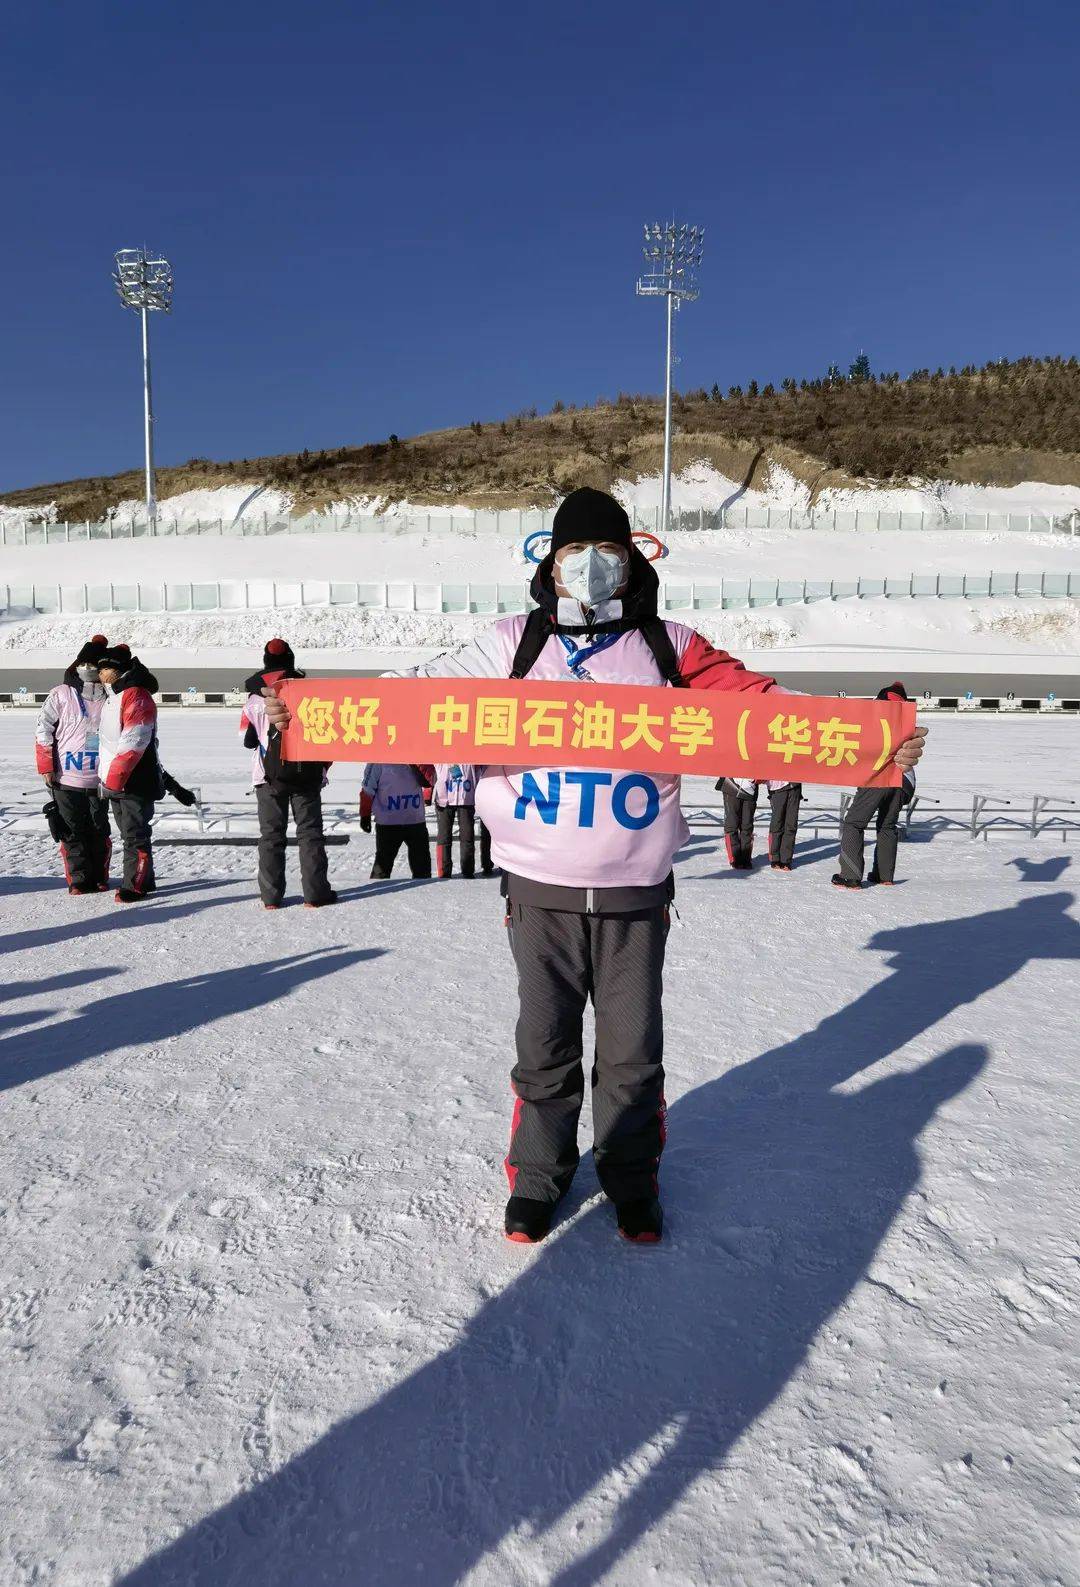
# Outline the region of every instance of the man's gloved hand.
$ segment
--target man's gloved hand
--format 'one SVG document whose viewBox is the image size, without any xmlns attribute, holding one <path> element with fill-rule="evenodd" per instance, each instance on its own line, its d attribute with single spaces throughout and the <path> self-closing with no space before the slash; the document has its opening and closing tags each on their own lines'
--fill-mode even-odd
<svg viewBox="0 0 1080 1587">
<path fill-rule="evenodd" d="M 44 785 L 46 788 L 51 790 L 55 785 L 56 781 L 54 773 L 52 770 L 41 773 Z"/>
<path fill-rule="evenodd" d="M 370 815 L 361 815 L 360 820 L 361 830 L 366 833 L 370 833 L 372 829 L 372 823 Z"/>
</svg>

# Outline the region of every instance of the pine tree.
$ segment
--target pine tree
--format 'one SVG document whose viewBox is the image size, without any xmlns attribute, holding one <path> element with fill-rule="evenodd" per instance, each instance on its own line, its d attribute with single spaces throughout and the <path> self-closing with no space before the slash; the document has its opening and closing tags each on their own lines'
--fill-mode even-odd
<svg viewBox="0 0 1080 1587">
<path fill-rule="evenodd" d="M 861 383 L 870 380 L 872 374 L 869 357 L 864 351 L 860 351 L 858 356 L 849 367 L 849 378 L 852 382 Z"/>
</svg>

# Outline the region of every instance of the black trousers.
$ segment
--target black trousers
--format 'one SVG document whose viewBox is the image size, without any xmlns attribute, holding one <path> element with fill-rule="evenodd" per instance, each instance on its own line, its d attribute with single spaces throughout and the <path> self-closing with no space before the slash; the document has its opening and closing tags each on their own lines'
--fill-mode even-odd
<svg viewBox="0 0 1080 1587">
<path fill-rule="evenodd" d="M 876 841 L 873 868 L 874 878 L 886 882 L 894 881 L 898 842 L 898 821 L 904 802 L 902 788 L 862 788 L 857 791 L 847 809 L 840 833 L 840 871 L 845 880 L 862 881 L 864 869 L 864 836 L 871 819 L 876 818 Z"/>
<path fill-rule="evenodd" d="M 731 779 L 724 777 L 722 788 L 724 804 L 724 825 L 726 846 L 729 860 L 732 865 L 748 864 L 752 853 L 755 816 L 758 796 L 756 786 L 753 795 L 739 789 Z"/>
<path fill-rule="evenodd" d="M 155 801 L 124 793 L 119 795 L 110 794 L 111 812 L 117 827 L 123 847 L 123 863 L 122 886 L 139 893 L 149 893 L 155 886 L 151 823 L 155 807 Z"/>
<path fill-rule="evenodd" d="M 400 847 L 405 844 L 411 873 L 414 878 L 429 878 L 432 873 L 430 846 L 426 821 L 412 823 L 392 824 L 375 822 L 376 850 L 370 879 L 385 879 L 391 876 Z"/>
<path fill-rule="evenodd" d="M 771 815 L 769 833 L 769 858 L 772 863 L 787 866 L 792 866 L 797 834 L 803 785 L 792 783 L 770 793 Z"/>
<path fill-rule="evenodd" d="M 578 1164 L 577 1126 L 584 1095 L 583 1016 L 590 997 L 595 1008 L 596 1040 L 591 1080 L 595 1163 L 602 1189 L 616 1202 L 653 1195 L 665 1133 L 662 998 L 662 975 L 668 926 L 668 909 L 662 905 L 632 914 L 592 915 L 545 909 L 509 901 L 508 929 L 519 980 L 520 1011 L 516 1029 L 517 1062 L 510 1075 L 516 1099 L 506 1168 L 512 1194 L 555 1203 L 568 1189 Z"/>
<path fill-rule="evenodd" d="M 449 877 L 453 872 L 452 840 L 455 816 L 458 824 L 461 875 L 471 878 L 475 872 L 475 827 L 479 824 L 481 868 L 486 875 L 492 868 L 490 835 L 483 823 L 477 823 L 473 805 L 452 806 L 437 806 L 436 869 L 438 877 Z"/>
<path fill-rule="evenodd" d="M 290 809 L 295 824 L 304 901 L 318 905 L 327 902 L 331 892 L 323 830 L 320 788 L 292 788 L 264 783 L 256 788 L 260 826 L 258 854 L 258 880 L 261 898 L 265 904 L 280 904 L 284 898 L 286 882 L 285 872 L 286 840 Z"/>
<path fill-rule="evenodd" d="M 56 783 L 51 790 L 61 816 L 70 835 L 60 846 L 68 885 L 99 886 L 107 883 L 111 851 L 111 833 L 107 801 L 94 790 L 72 788 Z"/>
</svg>

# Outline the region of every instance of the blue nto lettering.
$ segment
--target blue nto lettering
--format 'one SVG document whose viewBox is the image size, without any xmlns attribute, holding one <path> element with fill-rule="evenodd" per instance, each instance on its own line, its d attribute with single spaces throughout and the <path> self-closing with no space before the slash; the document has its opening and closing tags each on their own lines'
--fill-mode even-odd
<svg viewBox="0 0 1080 1587">
<path fill-rule="evenodd" d="M 84 768 L 83 763 L 84 757 L 83 752 L 73 752 L 65 751 L 64 769 L 68 771 L 75 771 L 82 772 Z"/>
<path fill-rule="evenodd" d="M 630 830 L 640 830 L 650 825 L 656 820 L 660 806 L 659 790 L 651 779 L 641 774 L 632 774 L 621 779 L 612 790 L 612 812 L 618 824 Z M 645 807 L 640 815 L 632 815 L 628 808 L 628 795 L 639 788 L 645 795 Z"/>
<path fill-rule="evenodd" d="M 595 796 L 597 787 L 609 787 L 613 780 L 611 773 L 585 771 L 587 772 L 568 772 L 565 779 L 567 786 L 576 785 L 581 789 L 578 823 L 580 828 L 592 828 L 594 824 L 595 810 Z"/>
<path fill-rule="evenodd" d="M 541 819 L 545 824 L 554 825 L 557 819 L 560 796 L 560 772 L 548 772 L 548 792 L 546 796 L 541 792 L 536 776 L 530 772 L 523 773 L 521 791 L 515 803 L 514 819 L 524 821 L 529 804 L 534 804 Z"/>
</svg>

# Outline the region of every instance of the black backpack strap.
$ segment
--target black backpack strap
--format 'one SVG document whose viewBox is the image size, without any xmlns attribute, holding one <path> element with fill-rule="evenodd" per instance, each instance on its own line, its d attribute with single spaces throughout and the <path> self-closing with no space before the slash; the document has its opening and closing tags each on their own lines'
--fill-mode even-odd
<svg viewBox="0 0 1080 1587">
<path fill-rule="evenodd" d="M 510 675 L 511 679 L 522 679 L 528 675 L 538 658 L 553 630 L 550 617 L 540 608 L 534 608 L 529 614 L 516 650 Z M 687 687 L 679 669 L 677 656 L 666 623 L 657 615 L 642 620 L 638 626 L 665 681 L 674 687 Z"/>
<path fill-rule="evenodd" d="M 666 623 L 658 616 L 650 616 L 641 621 L 640 630 L 650 649 L 663 678 L 673 687 L 687 687 L 679 669 L 678 659 Z"/>
<path fill-rule="evenodd" d="M 517 648 L 509 676 L 513 679 L 521 679 L 527 676 L 536 662 L 553 631 L 551 618 L 538 606 L 529 612 Z"/>
</svg>

